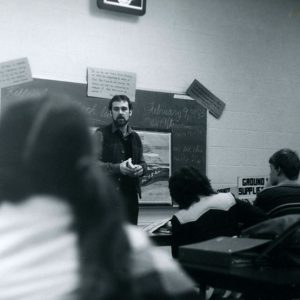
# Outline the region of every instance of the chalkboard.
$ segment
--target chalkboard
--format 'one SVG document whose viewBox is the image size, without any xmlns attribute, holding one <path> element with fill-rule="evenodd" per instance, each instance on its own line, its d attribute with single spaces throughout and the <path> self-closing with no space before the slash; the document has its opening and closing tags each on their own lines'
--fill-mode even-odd
<svg viewBox="0 0 300 300">
<path fill-rule="evenodd" d="M 171 169 L 172 173 L 183 166 L 192 165 L 196 167 L 205 174 L 206 170 L 206 140 L 207 118 L 206 109 L 199 105 L 196 101 L 188 100 L 174 99 L 174 94 L 161 92 L 138 90 L 136 92 L 136 100 L 134 104 L 133 116 L 131 120 L 131 125 L 136 128 L 155 131 L 170 131 L 172 137 L 171 158 L 172 156 Z M 88 114 L 90 126 L 101 126 L 111 122 L 111 118 L 107 110 L 108 99 L 93 98 L 87 96 L 87 85 L 78 83 L 59 81 L 40 79 L 34 79 L 33 82 L 27 83 L 20 85 L 1 89 L 1 107 L 3 107 L 13 99 L 19 96 L 24 97 L 29 91 L 28 87 L 35 87 L 43 89 L 54 90 L 59 93 L 67 94 L 72 99 L 80 104 Z"/>
</svg>

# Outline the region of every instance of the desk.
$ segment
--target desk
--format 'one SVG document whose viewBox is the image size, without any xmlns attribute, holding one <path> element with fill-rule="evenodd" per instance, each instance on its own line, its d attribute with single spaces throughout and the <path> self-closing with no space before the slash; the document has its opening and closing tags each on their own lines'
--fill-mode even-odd
<svg viewBox="0 0 300 300">
<path fill-rule="evenodd" d="M 157 223 L 165 219 L 170 218 L 177 212 L 179 208 L 178 207 L 170 206 L 149 206 L 143 205 L 145 206 L 140 206 L 139 213 L 138 221 L 138 225 L 142 227 L 145 227 L 153 223 Z"/>
<path fill-rule="evenodd" d="M 143 229 L 147 234 L 150 239 L 158 246 L 170 246 L 171 244 L 172 233 L 168 230 L 162 231 L 158 230 L 163 226 L 164 227 L 169 220 L 170 219 L 164 219 L 159 222 L 155 222 L 143 227 Z"/>
<path fill-rule="evenodd" d="M 148 235 L 153 242 L 158 246 L 171 246 L 171 238 L 172 234 L 158 233 L 148 233 Z"/>
<path fill-rule="evenodd" d="M 153 233 L 159 226 L 164 224 L 165 221 L 169 219 L 178 211 L 178 207 L 168 206 L 140 206 L 139 222 L 138 223 L 139 227 L 143 229 L 154 243 L 159 246 L 171 246 L 171 233 Z"/>
<path fill-rule="evenodd" d="M 274 300 L 275 299 L 285 300 L 294 297 L 300 297 L 300 268 L 285 268 L 263 267 L 242 266 L 220 267 L 191 264 L 181 262 L 181 264 L 190 276 L 199 284 L 203 291 L 205 291 L 205 287 L 209 286 L 231 290 L 244 293 L 251 300 L 258 299 L 259 296 Z"/>
</svg>

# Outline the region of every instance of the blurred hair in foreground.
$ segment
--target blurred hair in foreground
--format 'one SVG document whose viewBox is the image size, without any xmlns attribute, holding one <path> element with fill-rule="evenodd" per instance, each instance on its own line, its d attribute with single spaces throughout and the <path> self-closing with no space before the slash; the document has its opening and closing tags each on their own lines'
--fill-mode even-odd
<svg viewBox="0 0 300 300">
<path fill-rule="evenodd" d="M 51 195 L 66 203 L 70 207 L 73 214 L 73 229 L 78 237 L 80 261 L 80 274 L 79 299 L 117 299 L 122 296 L 125 300 L 133 298 L 128 269 L 128 261 L 129 245 L 122 224 L 122 218 L 119 211 L 113 209 L 113 203 L 119 200 L 107 180 L 94 165 L 93 158 L 93 150 L 86 116 L 78 104 L 63 96 L 32 88 L 25 91 L 16 92 L 16 98 L 20 98 L 6 107 L 1 116 L 0 123 L 0 202 L 21 203 L 30 197 L 36 195 Z"/>
</svg>

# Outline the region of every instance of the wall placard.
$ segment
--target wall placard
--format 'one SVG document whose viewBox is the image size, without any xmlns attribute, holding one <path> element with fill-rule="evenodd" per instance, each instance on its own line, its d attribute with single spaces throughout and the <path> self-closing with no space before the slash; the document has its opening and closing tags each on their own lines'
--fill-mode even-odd
<svg viewBox="0 0 300 300">
<path fill-rule="evenodd" d="M 134 103 L 135 99 L 136 81 L 136 77 L 135 73 L 117 71 L 113 70 L 102 69 L 96 68 L 88 68 L 88 87 L 87 92 L 88 96 L 94 97 L 98 97 L 111 99 L 114 95 L 119 94 L 126 94 Z"/>
<path fill-rule="evenodd" d="M 22 83 L 31 81 L 32 79 L 31 71 L 28 60 L 27 58 L 19 58 L 21 59 L 12 60 L 1 63 L 0 64 L 0 88 L 21 84 Z"/>
<path fill-rule="evenodd" d="M 243 176 L 238 177 L 238 198 L 241 199 L 246 199 L 252 201 L 256 199 L 258 193 L 264 189 L 268 184 L 269 178 L 269 176 L 265 175 L 261 175 L 263 176 L 255 176 L 241 177 Z"/>
</svg>

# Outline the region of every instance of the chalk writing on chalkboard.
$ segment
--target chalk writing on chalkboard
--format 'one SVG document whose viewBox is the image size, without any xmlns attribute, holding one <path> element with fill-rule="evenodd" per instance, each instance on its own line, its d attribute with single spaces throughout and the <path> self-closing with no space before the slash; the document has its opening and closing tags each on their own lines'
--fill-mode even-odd
<svg viewBox="0 0 300 300">
<path fill-rule="evenodd" d="M 124 94 L 128 96 L 133 103 L 135 100 L 136 76 L 134 73 L 117 71 L 104 69 L 94 68 L 88 68 L 88 91 L 87 89 L 88 96 L 94 97 L 111 99 L 114 95 L 119 94 Z"/>
<path fill-rule="evenodd" d="M 197 107 L 197 103 L 193 103 L 192 107 L 184 106 L 182 102 L 180 104 L 172 102 L 162 101 L 152 101 L 148 102 L 145 102 L 141 109 L 139 113 L 139 117 L 142 117 L 145 124 L 147 124 L 147 127 L 167 130 L 172 128 L 178 124 L 197 124 L 201 127 L 202 120 L 206 118 L 206 113 L 204 109 L 200 109 Z"/>
<path fill-rule="evenodd" d="M 197 167 L 202 166 L 199 168 L 203 173 L 206 167 L 202 165 L 203 161 L 202 157 L 206 154 L 206 139 L 202 138 L 206 135 L 206 131 L 204 127 L 200 126 L 184 126 L 178 125 L 172 129 L 172 145 L 173 143 L 172 152 L 172 163 L 176 169 L 186 166 L 195 166 Z"/>
</svg>

